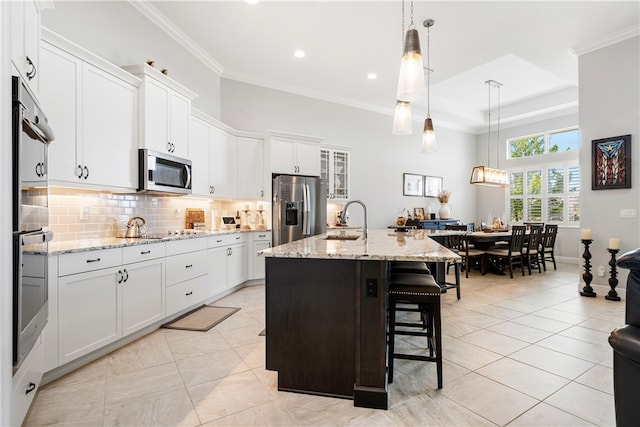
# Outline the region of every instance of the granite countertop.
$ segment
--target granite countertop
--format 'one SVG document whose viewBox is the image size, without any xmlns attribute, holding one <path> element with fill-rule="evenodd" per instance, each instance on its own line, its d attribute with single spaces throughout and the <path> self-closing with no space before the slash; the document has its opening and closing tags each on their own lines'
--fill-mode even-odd
<svg viewBox="0 0 640 427">
<path fill-rule="evenodd" d="M 369 230 L 368 237 L 365 241 L 361 232 L 343 232 L 347 235 L 359 235 L 358 240 L 328 240 L 327 236 L 335 236 L 341 232 L 332 232 L 311 237 L 260 251 L 259 253 L 269 257 L 328 259 L 361 259 L 399 261 L 447 262 L 461 262 L 461 257 L 427 236 L 426 230 L 412 230 L 408 232 L 398 233 L 385 229 L 380 230 Z"/>
<path fill-rule="evenodd" d="M 125 238 L 119 237 L 88 239 L 69 241 L 56 241 L 54 235 L 54 240 L 49 243 L 48 256 L 89 251 L 138 245 L 143 245 L 178 240 L 205 238 L 210 236 L 239 233 L 254 232 L 269 232 L 272 230 L 244 230 L 232 229 L 230 230 L 205 231 L 189 234 L 167 235 L 166 237 L 145 239 L 146 238 Z M 44 255 L 39 251 L 30 251 L 26 248 L 26 253 L 30 253 Z"/>
</svg>

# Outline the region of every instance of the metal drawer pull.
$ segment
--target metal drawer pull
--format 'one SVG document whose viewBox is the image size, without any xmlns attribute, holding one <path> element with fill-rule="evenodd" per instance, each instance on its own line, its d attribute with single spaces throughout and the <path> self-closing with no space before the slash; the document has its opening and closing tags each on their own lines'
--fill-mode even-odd
<svg viewBox="0 0 640 427">
<path fill-rule="evenodd" d="M 193 294 L 193 292 L 191 291 L 187 293 L 184 295 L 189 296 Z"/>
<path fill-rule="evenodd" d="M 190 268 L 194 265 L 191 264 L 190 265 L 186 265 L 185 268 Z"/>
<path fill-rule="evenodd" d="M 101 260 L 101 258 L 96 258 L 98 259 L 90 259 L 86 260 L 87 263 L 100 262 Z"/>
<path fill-rule="evenodd" d="M 143 255 L 151 253 L 151 251 L 149 250 L 147 251 L 141 251 L 140 254 Z"/>
<path fill-rule="evenodd" d="M 31 392 L 35 390 L 36 386 L 37 385 L 32 382 L 30 382 L 27 389 L 26 390 L 25 394 L 29 394 Z"/>
</svg>

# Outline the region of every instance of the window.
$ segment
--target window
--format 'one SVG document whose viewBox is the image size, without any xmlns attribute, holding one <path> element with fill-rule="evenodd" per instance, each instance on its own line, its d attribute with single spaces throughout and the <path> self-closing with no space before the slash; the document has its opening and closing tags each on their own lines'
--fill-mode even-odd
<svg viewBox="0 0 640 427">
<path fill-rule="evenodd" d="M 545 154 L 575 150 L 579 149 L 579 133 L 577 128 L 553 131 L 527 136 L 520 137 L 507 140 L 508 148 L 508 154 L 510 159 L 534 156 Z"/>
<path fill-rule="evenodd" d="M 521 222 L 526 221 L 559 223 L 576 225 L 580 218 L 580 204 L 579 195 L 580 173 L 577 160 L 563 164 L 547 165 L 532 165 L 520 170 L 515 169 L 511 171 L 511 181 L 508 197 L 508 204 L 510 222 Z"/>
</svg>

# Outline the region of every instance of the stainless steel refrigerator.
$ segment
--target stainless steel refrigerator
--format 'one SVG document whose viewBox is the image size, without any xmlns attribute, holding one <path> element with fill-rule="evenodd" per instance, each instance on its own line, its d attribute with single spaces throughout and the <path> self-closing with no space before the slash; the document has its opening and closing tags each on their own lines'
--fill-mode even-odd
<svg viewBox="0 0 640 427">
<path fill-rule="evenodd" d="M 326 199 L 327 183 L 319 178 L 298 176 L 281 175 L 274 178 L 272 187 L 273 201 L 272 215 L 273 241 L 274 246 L 279 245 L 326 232 L 327 219 L 326 214 L 327 203 Z"/>
</svg>

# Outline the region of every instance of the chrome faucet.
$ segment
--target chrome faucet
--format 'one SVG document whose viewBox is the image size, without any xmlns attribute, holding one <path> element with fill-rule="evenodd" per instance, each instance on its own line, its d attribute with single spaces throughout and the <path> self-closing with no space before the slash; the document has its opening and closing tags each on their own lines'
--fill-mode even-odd
<svg viewBox="0 0 640 427">
<path fill-rule="evenodd" d="M 361 205 L 363 209 L 364 213 L 364 222 L 365 220 L 363 236 L 366 241 L 367 237 L 368 226 L 367 217 L 367 209 L 365 203 L 360 200 L 353 200 L 345 203 L 345 204 L 342 210 L 342 215 L 340 221 L 340 225 L 346 225 L 347 211 L 348 207 L 353 203 L 356 203 Z"/>
</svg>

